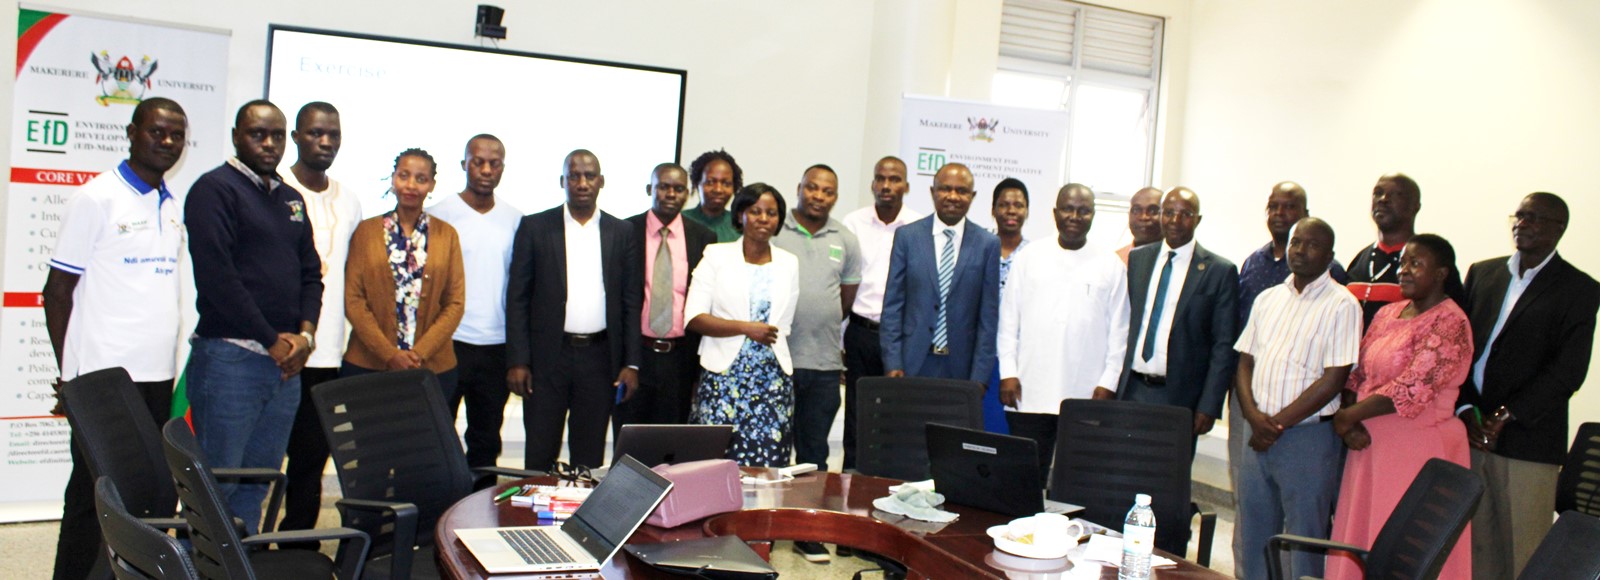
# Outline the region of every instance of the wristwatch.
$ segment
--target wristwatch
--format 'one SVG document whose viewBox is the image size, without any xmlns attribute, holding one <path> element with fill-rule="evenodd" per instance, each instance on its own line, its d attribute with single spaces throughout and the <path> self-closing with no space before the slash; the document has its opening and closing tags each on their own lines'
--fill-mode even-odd
<svg viewBox="0 0 1600 580">
<path fill-rule="evenodd" d="M 307 347 L 309 351 L 314 351 L 316 348 L 316 341 L 313 333 L 307 331 L 303 331 L 298 334 L 307 341 Z"/>
</svg>

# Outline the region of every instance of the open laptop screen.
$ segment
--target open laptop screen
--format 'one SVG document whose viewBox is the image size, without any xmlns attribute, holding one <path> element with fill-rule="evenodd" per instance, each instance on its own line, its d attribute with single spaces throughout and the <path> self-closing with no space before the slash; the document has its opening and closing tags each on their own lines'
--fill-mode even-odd
<svg viewBox="0 0 1600 580">
<path fill-rule="evenodd" d="M 624 456 L 612 466 L 604 480 L 581 505 L 570 520 L 563 524 L 563 529 L 576 537 L 581 535 L 573 526 L 584 527 L 603 542 L 601 546 L 584 545 L 592 552 L 601 551 L 596 557 L 603 560 L 629 537 L 657 506 L 671 486 L 671 482 L 652 471 L 630 456 Z"/>
</svg>

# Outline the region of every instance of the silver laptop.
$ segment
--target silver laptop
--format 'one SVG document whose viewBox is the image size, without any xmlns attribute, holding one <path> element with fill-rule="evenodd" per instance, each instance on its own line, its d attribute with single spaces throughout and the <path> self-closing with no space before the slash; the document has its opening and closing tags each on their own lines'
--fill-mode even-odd
<svg viewBox="0 0 1600 580">
<path fill-rule="evenodd" d="M 647 465 L 673 464 L 710 459 L 721 459 L 726 457 L 733 430 L 732 425 L 657 425 L 632 424 L 622 426 L 618 434 L 613 457 L 632 456 Z"/>
<path fill-rule="evenodd" d="M 490 574 L 559 572 L 599 570 L 616 554 L 626 540 L 648 517 L 671 489 L 673 484 L 631 457 L 624 456 L 612 466 L 609 474 L 568 520 L 559 527 L 543 526 L 458 529 L 456 535 Z"/>
</svg>

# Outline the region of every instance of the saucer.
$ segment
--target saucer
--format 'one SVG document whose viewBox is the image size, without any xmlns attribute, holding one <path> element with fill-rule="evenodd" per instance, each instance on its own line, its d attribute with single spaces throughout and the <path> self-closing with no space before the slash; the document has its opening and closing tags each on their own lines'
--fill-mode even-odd
<svg viewBox="0 0 1600 580">
<path fill-rule="evenodd" d="M 1004 552 L 1025 558 L 1038 559 L 1063 559 L 1076 543 L 1070 541 L 1060 542 L 1054 545 L 1026 544 L 1012 540 L 1006 536 L 1010 525 L 999 525 L 988 528 L 986 532 L 994 541 L 995 547 Z"/>
</svg>

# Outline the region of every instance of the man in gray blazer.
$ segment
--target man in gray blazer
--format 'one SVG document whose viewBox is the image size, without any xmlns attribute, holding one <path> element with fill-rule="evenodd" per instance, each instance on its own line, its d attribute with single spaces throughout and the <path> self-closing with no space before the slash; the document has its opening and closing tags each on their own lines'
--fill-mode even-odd
<svg viewBox="0 0 1600 580">
<path fill-rule="evenodd" d="M 975 195 L 973 174 L 966 166 L 953 162 L 942 167 L 935 176 L 931 192 L 936 213 L 898 229 L 893 242 L 880 331 L 886 377 L 910 376 L 964 379 L 986 384 L 996 362 L 996 335 L 998 323 L 999 238 L 965 219 Z"/>
<path fill-rule="evenodd" d="M 1236 337 L 1238 274 L 1235 264 L 1201 247 L 1194 239 L 1194 232 L 1201 220 L 1200 200 L 1194 192 L 1181 186 L 1169 192 L 1162 201 L 1161 219 L 1164 242 L 1134 249 L 1129 256 L 1128 279 L 1131 313 L 1124 372 L 1118 392 L 1119 399 L 1184 407 L 1194 412 L 1193 432 L 1196 437 L 1210 431 L 1222 411 L 1225 395 L 1233 378 L 1237 358 L 1232 346 Z"/>
</svg>

